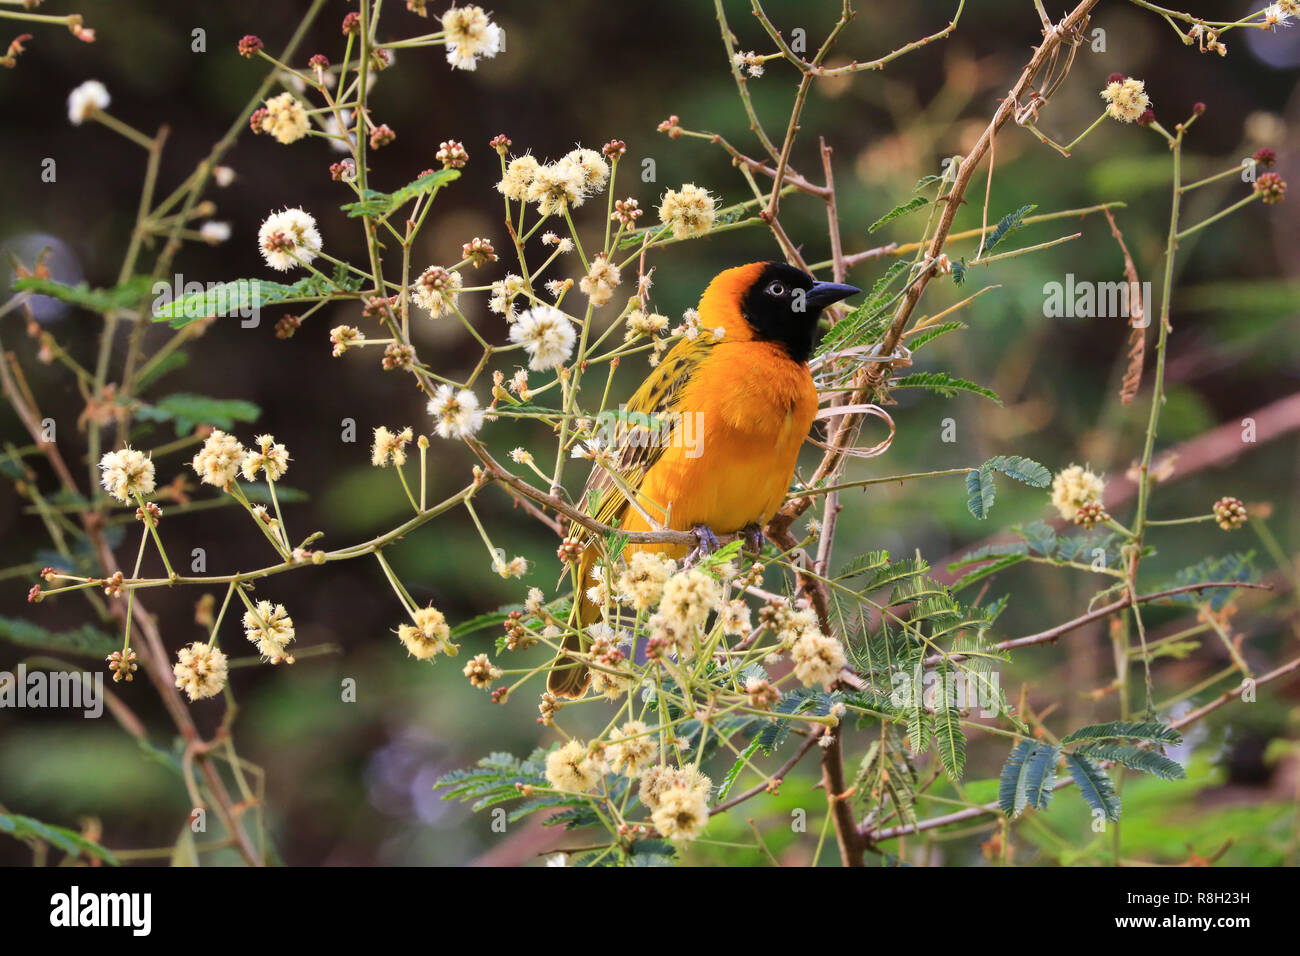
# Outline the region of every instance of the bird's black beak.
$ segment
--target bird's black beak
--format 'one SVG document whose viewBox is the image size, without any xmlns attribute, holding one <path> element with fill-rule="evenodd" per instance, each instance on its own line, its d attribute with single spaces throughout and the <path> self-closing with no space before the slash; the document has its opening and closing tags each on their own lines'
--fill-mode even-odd
<svg viewBox="0 0 1300 956">
<path fill-rule="evenodd" d="M 862 292 L 858 288 L 850 285 L 832 282 L 818 281 L 806 292 L 805 299 L 810 311 L 819 312 L 827 306 Z"/>
</svg>

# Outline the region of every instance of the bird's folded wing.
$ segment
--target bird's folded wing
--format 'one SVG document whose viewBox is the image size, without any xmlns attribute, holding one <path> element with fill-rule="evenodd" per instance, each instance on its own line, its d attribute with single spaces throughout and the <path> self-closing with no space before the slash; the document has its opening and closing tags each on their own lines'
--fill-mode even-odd
<svg viewBox="0 0 1300 956">
<path fill-rule="evenodd" d="M 698 366 L 711 351 L 716 341 L 709 332 L 702 332 L 693 339 L 682 339 L 669 351 L 637 390 L 624 408 L 619 410 L 614 436 L 614 453 L 621 485 L 630 490 L 639 489 L 645 475 L 662 455 L 672 436 L 683 390 Z M 593 517 L 605 525 L 618 524 L 629 506 L 627 497 L 603 467 L 595 466 L 586 484 L 580 506 L 588 508 L 596 492 L 600 498 Z M 570 536 L 586 541 L 594 535 L 575 523 L 570 530 Z M 663 516 L 652 512 L 651 516 L 658 520 Z"/>
</svg>

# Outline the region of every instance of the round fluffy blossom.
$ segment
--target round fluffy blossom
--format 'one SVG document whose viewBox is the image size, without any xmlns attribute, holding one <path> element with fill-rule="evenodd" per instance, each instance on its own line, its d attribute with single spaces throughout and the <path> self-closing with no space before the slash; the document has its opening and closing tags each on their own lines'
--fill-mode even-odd
<svg viewBox="0 0 1300 956">
<path fill-rule="evenodd" d="M 446 36 L 447 61 L 456 69 L 475 70 L 479 57 L 492 58 L 504 48 L 505 39 L 503 30 L 491 21 L 485 11 L 477 5 L 468 5 L 461 7 L 453 6 L 442 15 L 441 24 Z"/>
<path fill-rule="evenodd" d="M 241 443 L 233 436 L 218 429 L 214 429 L 192 460 L 192 466 L 202 482 L 222 489 L 232 482 L 239 473 L 244 458 L 245 450 Z"/>
<path fill-rule="evenodd" d="M 288 644 L 294 639 L 295 631 L 293 622 L 283 605 L 263 600 L 257 603 L 254 609 L 246 610 L 243 619 L 245 635 L 249 642 L 255 645 L 262 656 L 274 663 L 287 659 L 292 662 L 285 653 Z"/>
<path fill-rule="evenodd" d="M 539 215 L 545 216 L 569 208 L 576 208 L 582 205 L 587 193 L 587 173 L 580 164 L 568 158 L 563 158 L 553 163 L 538 167 L 525 193 L 525 199 L 537 203 Z"/>
<path fill-rule="evenodd" d="M 633 553 L 625 568 L 616 580 L 616 590 L 620 601 L 629 605 L 638 611 L 646 611 L 658 604 L 663 597 L 665 583 L 676 570 L 676 562 L 655 552 L 639 551 Z"/>
<path fill-rule="evenodd" d="M 687 841 L 695 839 L 702 833 L 708 822 L 708 811 L 707 794 L 699 790 L 680 786 L 673 786 L 665 790 L 660 796 L 658 807 L 652 812 L 651 819 L 656 829 L 663 836 L 672 841 Z"/>
<path fill-rule="evenodd" d="M 638 794 L 642 803 L 652 811 L 660 806 L 663 794 L 669 789 L 680 788 L 698 792 L 707 798 L 712 786 L 711 780 L 694 767 L 676 768 L 663 765 L 656 765 L 648 768 L 641 775 Z"/>
<path fill-rule="evenodd" d="M 110 96 L 104 84 L 97 80 L 87 80 L 71 91 L 68 96 L 67 103 L 69 121 L 74 125 L 80 125 L 95 113 L 108 107 L 110 100 Z"/>
<path fill-rule="evenodd" d="M 1129 123 L 1137 121 L 1150 106 L 1150 99 L 1145 90 L 1143 81 L 1131 77 L 1119 79 L 1113 78 L 1099 94 L 1107 103 L 1107 114 L 1120 122 Z"/>
<path fill-rule="evenodd" d="M 584 178 L 584 187 L 588 193 L 597 193 L 603 190 L 609 180 L 610 172 L 610 167 L 600 153 L 594 150 L 579 147 L 566 154 L 564 160 L 573 163 L 582 170 Z"/>
<path fill-rule="evenodd" d="M 470 659 L 466 664 L 462 672 L 474 687 L 481 689 L 487 688 L 492 682 L 501 677 L 503 672 L 492 663 L 486 653 L 481 653 Z"/>
<path fill-rule="evenodd" d="M 722 591 L 720 584 L 712 577 L 696 568 L 673 574 L 665 583 L 659 609 L 669 625 L 676 630 L 686 631 L 692 628 L 703 627 L 711 611 L 717 608 L 721 601 Z"/>
<path fill-rule="evenodd" d="M 261 122 L 261 131 L 269 134 L 281 144 L 290 144 L 304 137 L 310 128 L 310 122 L 303 104 L 290 92 L 286 91 L 266 101 L 265 107 L 266 112 Z"/>
<path fill-rule="evenodd" d="M 133 501 L 136 496 L 145 497 L 155 490 L 155 467 L 150 457 L 143 452 L 127 447 L 104 454 L 100 461 L 101 481 L 105 490 L 117 500 L 126 503 Z"/>
<path fill-rule="evenodd" d="M 374 429 L 374 436 L 372 448 L 372 465 L 376 467 L 385 467 L 390 463 L 398 467 L 402 466 L 406 460 L 405 446 L 413 440 L 413 431 L 409 426 L 396 433 L 383 426 Z"/>
<path fill-rule="evenodd" d="M 463 438 L 472 436 L 482 427 L 485 413 L 480 409 L 478 400 L 472 392 L 466 389 L 454 390 L 450 385 L 439 385 L 427 407 L 428 413 L 436 419 L 435 431 L 442 438 Z"/>
<path fill-rule="evenodd" d="M 553 751 L 547 757 L 545 775 L 553 789 L 570 792 L 586 792 L 596 784 L 600 775 L 596 761 L 591 757 L 585 744 L 577 740 L 572 740 L 561 747 Z"/>
<path fill-rule="evenodd" d="M 582 292 L 589 297 L 591 304 L 596 307 L 602 306 L 608 303 L 621 280 L 620 269 L 601 254 L 593 258 L 589 272 L 580 280 L 579 285 Z"/>
<path fill-rule="evenodd" d="M 655 737 L 649 733 L 647 725 L 641 721 L 628 721 L 620 728 L 610 731 L 610 743 L 606 751 L 611 768 L 615 771 L 632 778 L 638 777 L 643 769 L 656 759 L 658 747 Z"/>
<path fill-rule="evenodd" d="M 185 691 L 191 701 L 215 696 L 225 687 L 228 674 L 228 663 L 224 652 L 206 643 L 196 642 L 178 651 L 178 662 L 173 667 L 175 686 Z"/>
<path fill-rule="evenodd" d="M 1080 508 L 1087 504 L 1100 504 L 1105 486 L 1103 479 L 1080 465 L 1071 465 L 1056 475 L 1053 481 L 1051 499 L 1061 517 L 1068 521 L 1072 521 Z"/>
<path fill-rule="evenodd" d="M 716 204 L 712 196 L 703 188 L 687 183 L 678 190 L 669 189 L 664 195 L 658 210 L 661 222 L 671 228 L 674 239 L 684 239 L 704 235 L 711 229 L 716 217 Z"/>
<path fill-rule="evenodd" d="M 457 302 L 462 283 L 460 274 L 437 265 L 428 267 L 417 279 L 410 289 L 417 304 L 435 318 L 451 314 Z"/>
<path fill-rule="evenodd" d="M 1247 507 L 1236 497 L 1223 497 L 1214 503 L 1213 510 L 1216 522 L 1222 530 L 1234 530 L 1244 525 L 1248 516 Z"/>
<path fill-rule="evenodd" d="M 519 201 L 524 201 L 541 165 L 530 153 L 514 158 L 508 163 L 502 178 L 495 187 L 507 198 Z"/>
<path fill-rule="evenodd" d="M 631 341 L 640 336 L 652 338 L 661 333 L 668 328 L 670 321 L 667 316 L 657 313 L 647 313 L 639 308 L 627 314 L 625 340 Z"/>
<path fill-rule="evenodd" d="M 431 659 L 439 653 L 455 654 L 457 645 L 449 644 L 450 630 L 442 613 L 432 606 L 418 608 L 413 614 L 415 625 L 405 624 L 399 626 L 398 636 L 410 655 L 422 660 Z"/>
<path fill-rule="evenodd" d="M 749 633 L 752 626 L 749 606 L 741 599 L 734 599 L 726 604 L 723 608 L 720 617 L 723 632 L 730 636 L 743 636 Z"/>
<path fill-rule="evenodd" d="M 790 653 L 796 678 L 805 686 L 819 685 L 828 691 L 837 678 L 840 670 L 844 667 L 846 658 L 841 642 L 816 630 L 808 630 L 791 645 Z"/>
<path fill-rule="evenodd" d="M 560 366 L 570 357 L 576 341 L 576 334 L 572 324 L 562 312 L 551 306 L 537 305 L 519 315 L 510 329 L 510 338 L 512 342 L 523 345 L 529 356 L 528 367 L 539 372 Z"/>
<path fill-rule="evenodd" d="M 322 240 L 313 217 L 299 207 L 286 209 L 268 216 L 259 229 L 259 247 L 268 266 L 279 271 L 286 271 L 298 265 L 311 263 L 321 249 Z"/>
<path fill-rule="evenodd" d="M 246 481 L 255 481 L 259 471 L 263 472 L 266 480 L 274 482 L 279 480 L 287 470 L 290 459 L 285 446 L 275 442 L 273 436 L 264 433 L 254 438 L 259 449 L 246 451 L 241 464 L 242 473 Z"/>
</svg>

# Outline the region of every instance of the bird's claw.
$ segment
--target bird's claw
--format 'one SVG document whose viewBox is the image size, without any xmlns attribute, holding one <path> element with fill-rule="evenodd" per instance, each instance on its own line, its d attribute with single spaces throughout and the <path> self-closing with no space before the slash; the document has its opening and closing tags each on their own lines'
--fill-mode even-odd
<svg viewBox="0 0 1300 956">
<path fill-rule="evenodd" d="M 751 523 L 743 528 L 741 533 L 746 543 L 747 549 L 752 552 L 756 560 L 761 558 L 766 541 L 762 527 L 756 523 Z"/>
<path fill-rule="evenodd" d="M 697 539 L 697 546 L 687 555 L 685 562 L 687 566 L 693 565 L 701 559 L 716 551 L 720 546 L 719 538 L 708 525 L 700 524 L 692 527 L 691 531 Z"/>
</svg>

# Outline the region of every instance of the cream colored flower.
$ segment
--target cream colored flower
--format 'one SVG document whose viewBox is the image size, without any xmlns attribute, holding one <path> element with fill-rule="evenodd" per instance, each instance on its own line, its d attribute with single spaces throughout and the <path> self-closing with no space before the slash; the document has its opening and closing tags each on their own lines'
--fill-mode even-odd
<svg viewBox="0 0 1300 956">
<path fill-rule="evenodd" d="M 439 385 L 427 407 L 428 413 L 436 419 L 435 431 L 442 438 L 462 438 L 472 436 L 482 427 L 485 413 L 480 409 L 478 400 L 472 392 L 466 389 L 454 390 L 450 385 Z"/>
<path fill-rule="evenodd" d="M 616 583 L 616 590 L 620 601 L 629 605 L 639 611 L 647 611 L 659 603 L 663 597 L 665 583 L 676 571 L 676 562 L 656 552 L 637 551 L 633 553 L 625 568 L 620 574 Z"/>
<path fill-rule="evenodd" d="M 202 482 L 223 489 L 232 482 L 239 473 L 246 450 L 235 437 L 218 429 L 214 429 L 192 460 L 192 467 Z"/>
<path fill-rule="evenodd" d="M 538 305 L 519 314 L 510 328 L 510 341 L 523 345 L 529 356 L 529 368 L 539 372 L 560 366 L 566 362 L 572 353 L 576 340 L 576 334 L 572 324 L 562 311 L 546 305 Z"/>
<path fill-rule="evenodd" d="M 667 316 L 657 313 L 647 313 L 639 308 L 627 314 L 626 323 L 625 341 L 630 341 L 640 336 L 652 338 L 667 329 L 670 323 Z"/>
<path fill-rule="evenodd" d="M 597 255 L 592 261 L 588 273 L 580 280 L 579 285 L 582 292 L 589 297 L 591 304 L 597 308 L 608 303 L 621 280 L 620 270 L 616 265 L 610 262 L 602 255 Z"/>
<path fill-rule="evenodd" d="M 413 440 L 413 431 L 409 426 L 396 434 L 383 426 L 374 429 L 374 436 L 372 448 L 372 465 L 376 467 L 385 467 L 390 463 L 400 468 L 406 461 L 405 446 Z"/>
<path fill-rule="evenodd" d="M 267 480 L 273 482 L 279 480 L 287 470 L 290 459 L 285 446 L 275 442 L 273 436 L 266 433 L 255 438 L 258 447 L 257 451 L 247 450 L 243 458 L 241 468 L 245 480 L 253 482 L 260 470 Z"/>
<path fill-rule="evenodd" d="M 526 193 L 527 200 L 538 204 L 538 214 L 545 216 L 570 208 L 577 208 L 584 202 L 586 194 L 586 172 L 581 165 L 566 158 L 541 167 L 537 169 Z"/>
<path fill-rule="evenodd" d="M 683 239 L 705 235 L 711 228 L 716 218 L 716 205 L 712 196 L 703 188 L 687 183 L 678 190 L 668 190 L 663 197 L 659 209 L 659 216 L 662 223 L 671 227 L 674 238 Z"/>
<path fill-rule="evenodd" d="M 680 786 L 668 787 L 659 797 L 659 804 L 651 816 L 651 821 L 661 835 L 674 842 L 693 840 L 701 834 L 707 825 L 709 816 L 708 811 L 707 795 L 698 790 Z"/>
<path fill-rule="evenodd" d="M 195 642 L 178 651 L 178 660 L 173 669 L 176 687 L 185 691 L 191 701 L 215 696 L 225 687 L 228 674 L 228 662 L 226 656 L 221 650 L 206 643 Z"/>
<path fill-rule="evenodd" d="M 508 321 L 512 322 L 516 321 L 512 303 L 515 298 L 525 293 L 527 288 L 523 278 L 513 273 L 508 273 L 503 279 L 492 283 L 488 309 L 496 313 L 505 315 Z"/>
<path fill-rule="evenodd" d="M 697 568 L 673 574 L 665 583 L 659 611 L 674 628 L 686 631 L 704 626 L 711 611 L 716 610 L 721 602 L 722 590 L 718 582 Z"/>
<path fill-rule="evenodd" d="M 490 19 L 485 11 L 477 5 L 468 5 L 461 7 L 452 6 L 441 16 L 441 24 L 446 36 L 446 59 L 454 68 L 471 71 L 476 69 L 478 58 L 492 58 L 505 47 L 504 31 Z"/>
<path fill-rule="evenodd" d="M 594 150 L 583 148 L 577 148 L 567 153 L 564 159 L 578 166 L 583 171 L 585 191 L 593 195 L 603 190 L 609 180 L 610 172 L 610 167 L 601 154 Z"/>
<path fill-rule="evenodd" d="M 692 766 L 680 769 L 662 765 L 655 765 L 645 770 L 641 775 L 638 794 L 641 801 L 647 808 L 653 811 L 660 806 L 662 796 L 668 789 L 678 787 L 702 794 L 706 799 L 712 788 L 711 780 Z"/>
<path fill-rule="evenodd" d="M 616 700 L 627 693 L 632 686 L 632 678 L 625 674 L 594 668 L 591 671 L 591 687 L 593 692 L 612 700 Z"/>
<path fill-rule="evenodd" d="M 724 634 L 731 636 L 746 636 L 752 628 L 750 610 L 747 604 L 741 599 L 735 599 L 730 601 L 725 605 L 720 613 L 720 623 Z"/>
<path fill-rule="evenodd" d="M 610 765 L 613 770 L 631 778 L 637 778 L 643 769 L 656 759 L 658 748 L 658 744 L 653 734 L 649 733 L 647 725 L 641 721 L 628 721 L 620 728 L 610 731 L 610 743 L 606 750 Z"/>
<path fill-rule="evenodd" d="M 1105 488 L 1103 479 L 1082 466 L 1072 465 L 1056 475 L 1053 481 L 1051 499 L 1061 517 L 1066 520 L 1073 520 L 1081 507 L 1090 504 L 1100 504 Z"/>
<path fill-rule="evenodd" d="M 410 655 L 422 660 L 434 658 L 438 653 L 445 653 L 454 656 L 458 646 L 450 643 L 450 629 L 443 614 L 432 606 L 416 609 L 413 616 L 416 625 L 403 624 L 399 626 L 398 636 Z"/>
<path fill-rule="evenodd" d="M 155 491 L 155 467 L 150 457 L 143 452 L 127 447 L 104 454 L 100 461 L 101 481 L 106 491 L 116 499 L 125 503 L 133 502 L 136 496 L 143 498 Z"/>
<path fill-rule="evenodd" d="M 523 201 L 528 198 L 528 192 L 541 165 L 530 153 L 510 159 L 502 178 L 496 186 L 497 190 L 510 200 Z"/>
<path fill-rule="evenodd" d="M 454 311 L 462 286 L 462 280 L 459 273 L 437 266 L 430 266 L 416 280 L 411 289 L 412 295 L 418 305 L 435 318 L 450 314 Z"/>
<path fill-rule="evenodd" d="M 286 91 L 266 101 L 266 114 L 262 120 L 261 127 L 262 131 L 269 134 L 281 144 L 290 144 L 304 137 L 310 128 L 310 122 L 304 107 L 291 92 Z"/>
<path fill-rule="evenodd" d="M 1129 123 L 1136 122 L 1150 106 L 1150 99 L 1145 90 L 1143 81 L 1131 77 L 1111 82 L 1101 91 L 1100 96 L 1107 102 L 1107 114 L 1120 122 Z"/>
<path fill-rule="evenodd" d="M 96 113 L 107 108 L 111 99 L 105 85 L 97 80 L 87 80 L 70 92 L 67 101 L 67 105 L 69 121 L 74 125 L 79 125 Z"/>
<path fill-rule="evenodd" d="M 257 603 L 254 609 L 246 610 L 242 620 L 247 640 L 256 646 L 261 655 L 273 664 L 285 659 L 293 661 L 285 652 L 295 636 L 294 623 L 283 605 L 264 600 Z"/>
<path fill-rule="evenodd" d="M 297 207 L 286 209 L 268 216 L 259 229 L 259 247 L 268 266 L 279 271 L 287 271 L 297 266 L 312 263 L 323 245 L 314 217 Z"/>
<path fill-rule="evenodd" d="M 545 774 L 548 781 L 554 789 L 569 792 L 585 792 L 594 787 L 601 775 L 596 761 L 591 757 L 585 744 L 577 740 L 572 740 L 561 747 L 553 751 L 547 756 Z"/>
<path fill-rule="evenodd" d="M 828 691 L 836 680 L 846 660 L 842 644 L 837 639 L 827 636 L 816 630 L 808 630 L 789 648 L 796 678 L 805 686 L 819 685 Z"/>
</svg>

